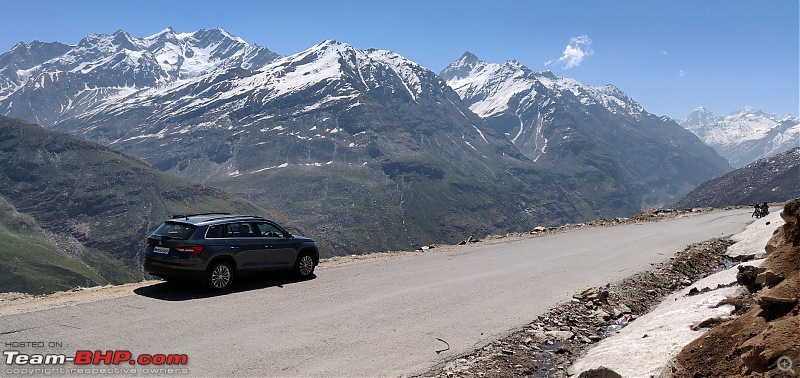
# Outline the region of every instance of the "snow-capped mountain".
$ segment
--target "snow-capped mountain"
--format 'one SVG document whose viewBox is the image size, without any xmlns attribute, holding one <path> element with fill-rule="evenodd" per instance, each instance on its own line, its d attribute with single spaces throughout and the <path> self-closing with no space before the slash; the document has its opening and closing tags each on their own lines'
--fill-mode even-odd
<svg viewBox="0 0 800 378">
<path fill-rule="evenodd" d="M 29 70 L 48 60 L 64 54 L 72 48 L 68 45 L 55 42 L 51 43 L 43 43 L 35 40 L 34 42 L 27 44 L 20 42 L 7 52 L 0 56 L 0 86 L 0 97 L 6 96 L 12 91 L 20 87 L 21 83 L 29 76 Z"/>
<path fill-rule="evenodd" d="M 668 118 L 655 116 L 645 111 L 642 106 L 612 85 L 593 87 L 569 78 L 558 77 L 551 72 L 535 72 L 515 61 L 500 64 L 483 62 L 471 53 L 466 53 L 439 73 L 471 110 L 488 121 L 491 126 L 508 137 L 520 151 L 536 163 L 589 178 L 580 190 L 582 195 L 595 197 L 611 206 L 634 208 L 662 205 L 687 192 L 697 185 L 730 170 L 729 164 L 696 137 Z"/>
<path fill-rule="evenodd" d="M 560 176 L 537 167 L 498 132 L 464 106 L 457 94 L 438 75 L 388 50 L 360 50 L 344 43 L 328 40 L 299 53 L 258 64 L 243 58 L 249 55 L 228 48 L 228 58 L 196 60 L 176 53 L 174 40 L 196 40 L 192 46 L 200 46 L 206 39 L 168 31 L 139 40 L 120 32 L 106 38 L 88 38 L 82 41 L 84 51 L 106 51 L 102 54 L 61 55 L 30 69 L 31 73 L 48 71 L 42 67 L 77 56 L 68 72 L 90 69 L 92 83 L 111 83 L 103 87 L 87 85 L 88 78 L 76 87 L 64 74 L 53 75 L 43 88 L 74 88 L 70 91 L 46 91 L 54 100 L 30 107 L 39 97 L 30 78 L 0 101 L 0 109 L 33 122 L 47 115 L 40 108 L 52 109 L 46 126 L 69 132 L 139 156 L 166 172 L 230 190 L 266 208 L 275 210 L 331 242 L 339 253 L 400 249 L 436 242 L 455 242 L 469 236 L 529 229 L 533 226 L 621 215 L 622 211 L 604 212 L 572 191 Z M 142 51 L 139 70 L 131 70 L 130 51 Z M 215 62 L 213 68 L 202 68 L 204 62 Z M 51 103 L 64 104 L 67 112 Z"/>
<path fill-rule="evenodd" d="M 721 155 L 729 160 L 731 165 L 735 167 L 741 167 L 761 158 L 772 156 L 784 151 L 800 146 L 800 119 L 789 115 L 781 116 L 766 113 L 751 107 L 746 107 L 727 116 L 716 116 L 704 107 L 700 107 L 692 111 L 685 119 L 678 121 L 682 126 L 694 133 Z"/>
<path fill-rule="evenodd" d="M 120 112 L 130 108 L 149 108 L 154 113 L 147 118 L 150 124 L 191 117 L 199 110 L 218 112 L 216 116 L 221 117 L 233 109 L 240 122 L 253 122 L 258 120 L 287 115 L 290 109 L 295 117 L 304 113 L 320 111 L 332 106 L 344 104 L 355 107 L 361 104 L 356 99 L 364 92 L 381 92 L 416 103 L 419 96 L 429 96 L 447 86 L 435 74 L 391 51 L 379 50 L 358 50 L 347 44 L 329 40 L 294 55 L 277 59 L 256 71 L 244 70 L 216 71 L 211 74 L 164 88 L 159 86 L 136 92 L 112 102 L 105 102 L 75 118 L 82 121 Z M 117 137 L 142 135 L 143 129 L 119 128 L 123 133 Z M 271 103 L 278 103 L 284 106 L 263 106 Z M 227 103 L 224 108 L 215 107 L 222 102 Z M 159 130 L 159 133 L 170 133 L 170 130 Z"/>
<path fill-rule="evenodd" d="M 30 44 L 20 43 L 0 57 L 0 103 L 5 104 L 0 110 L 4 115 L 30 120 L 45 126 L 52 126 L 60 120 L 80 115 L 96 104 L 113 101 L 145 89 L 175 85 L 214 72 L 224 72 L 233 68 L 257 69 L 279 56 L 263 47 L 252 45 L 222 29 L 201 30 L 191 33 L 177 33 L 170 27 L 154 35 L 143 38 L 136 38 L 121 30 L 111 35 L 91 34 L 74 46 L 34 42 Z"/>
</svg>

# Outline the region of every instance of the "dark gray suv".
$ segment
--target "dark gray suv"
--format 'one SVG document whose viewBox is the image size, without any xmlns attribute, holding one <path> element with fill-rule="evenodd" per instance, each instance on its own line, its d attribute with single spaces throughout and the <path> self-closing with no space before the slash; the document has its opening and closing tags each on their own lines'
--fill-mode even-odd
<svg viewBox="0 0 800 378">
<path fill-rule="evenodd" d="M 310 277 L 319 261 L 319 254 L 315 241 L 308 238 L 293 235 L 274 222 L 261 217 L 224 214 L 196 214 L 178 216 L 166 221 L 148 237 L 145 255 L 144 272 L 169 280 L 177 278 L 189 278 L 201 280 L 214 290 L 223 290 L 230 286 L 234 278 L 247 273 L 275 270 L 293 270 L 300 278 Z"/>
</svg>

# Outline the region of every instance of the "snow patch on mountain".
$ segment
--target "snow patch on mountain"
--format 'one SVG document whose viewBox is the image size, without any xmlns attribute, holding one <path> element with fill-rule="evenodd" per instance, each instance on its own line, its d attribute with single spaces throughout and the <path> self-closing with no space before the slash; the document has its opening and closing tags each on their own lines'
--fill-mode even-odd
<svg viewBox="0 0 800 378">
<path fill-rule="evenodd" d="M 390 90 L 406 93 L 415 103 L 424 92 L 423 83 L 435 76 L 430 71 L 392 51 L 384 50 L 359 50 L 348 44 L 331 40 L 327 40 L 304 51 L 288 56 L 278 58 L 251 74 L 238 77 L 223 77 L 229 72 L 217 71 L 189 80 L 183 80 L 170 85 L 149 87 L 113 102 L 105 102 L 86 112 L 82 117 L 89 117 L 93 114 L 121 111 L 126 108 L 146 106 L 158 102 L 162 105 L 157 113 L 152 116 L 152 120 L 164 120 L 219 103 L 227 103 L 233 107 L 244 106 L 246 99 L 256 99 L 263 107 L 279 98 L 310 92 L 323 94 L 317 101 L 308 103 L 302 108 L 296 110 L 295 116 L 320 110 L 336 104 L 344 103 L 351 108 L 359 105 L 358 96 L 371 90 L 385 89 L 386 82 L 398 84 Z M 176 100 L 164 101 L 165 97 Z M 205 88 L 198 91 L 195 87 Z M 224 86 L 215 83 L 224 82 Z"/>
<path fill-rule="evenodd" d="M 74 46 L 59 44 L 46 45 L 36 41 L 30 44 L 22 44 L 0 56 L 0 102 L 11 102 L 18 98 L 21 102 L 36 101 L 35 109 L 12 109 L 6 105 L 5 115 L 40 120 L 43 125 L 51 125 L 62 119 L 79 116 L 93 106 L 120 100 L 141 91 L 146 95 L 154 90 L 160 92 L 202 79 L 208 75 L 218 75 L 237 68 L 252 70 L 260 68 L 279 56 L 263 47 L 252 45 L 222 29 L 199 30 L 191 33 L 177 33 L 170 27 L 146 38 L 136 38 L 121 30 L 111 35 L 90 34 Z"/>
<path fill-rule="evenodd" d="M 556 98 L 571 96 L 578 98 L 580 103 L 584 105 L 599 104 L 613 111 L 638 116 L 643 112 L 643 108 L 617 88 L 611 85 L 592 87 L 570 78 L 557 77 L 551 72 L 534 72 L 518 62 L 511 60 L 501 64 L 483 62 L 470 53 L 465 53 L 462 57 L 449 65 L 441 74 L 462 99 L 474 99 L 469 108 L 483 118 L 495 116 L 507 111 L 512 107 L 519 106 L 525 111 L 525 104 L 532 104 L 538 100 L 542 101 L 549 96 Z"/>
</svg>

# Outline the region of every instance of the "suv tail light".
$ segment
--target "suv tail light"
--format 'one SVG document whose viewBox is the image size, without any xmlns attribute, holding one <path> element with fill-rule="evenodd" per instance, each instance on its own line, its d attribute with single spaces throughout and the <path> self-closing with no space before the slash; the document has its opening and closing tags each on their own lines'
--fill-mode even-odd
<svg viewBox="0 0 800 378">
<path fill-rule="evenodd" d="M 205 247 L 201 245 L 199 246 L 184 246 L 174 247 L 177 251 L 192 254 L 199 254 L 203 252 L 204 248 Z"/>
</svg>

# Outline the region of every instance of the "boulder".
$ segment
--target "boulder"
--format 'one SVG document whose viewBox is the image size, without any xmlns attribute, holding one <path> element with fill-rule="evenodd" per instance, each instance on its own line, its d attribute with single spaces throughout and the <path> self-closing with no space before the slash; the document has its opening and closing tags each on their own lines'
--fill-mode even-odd
<svg viewBox="0 0 800 378">
<path fill-rule="evenodd" d="M 574 333 L 570 331 L 547 331 L 546 330 L 545 335 L 549 338 L 556 341 L 563 341 L 571 339 L 574 335 Z"/>
<path fill-rule="evenodd" d="M 756 301 L 760 307 L 764 308 L 768 308 L 775 305 L 793 305 L 798 302 L 798 298 L 783 297 L 771 295 L 761 295 L 757 297 Z"/>
<path fill-rule="evenodd" d="M 602 366 L 597 368 L 588 370 L 580 373 L 577 378 L 622 378 L 621 375 L 608 368 Z"/>
<path fill-rule="evenodd" d="M 755 283 L 763 285 L 767 287 L 774 287 L 786 278 L 776 274 L 770 270 L 766 270 L 766 271 L 759 273 L 756 278 Z"/>
<path fill-rule="evenodd" d="M 787 223 L 797 223 L 797 219 L 798 219 L 796 214 L 788 214 L 784 211 L 783 210 L 780 214 L 781 218 Z"/>
</svg>

